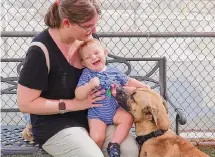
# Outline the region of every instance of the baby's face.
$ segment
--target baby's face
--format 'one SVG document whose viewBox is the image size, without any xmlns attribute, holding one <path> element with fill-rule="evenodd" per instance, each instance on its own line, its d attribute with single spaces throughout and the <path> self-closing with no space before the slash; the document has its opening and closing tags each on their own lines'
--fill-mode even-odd
<svg viewBox="0 0 215 157">
<path fill-rule="evenodd" d="M 88 68 L 94 71 L 102 71 L 104 69 L 106 61 L 106 54 L 104 50 L 101 45 L 100 45 L 93 43 L 89 45 L 88 45 L 82 49 L 81 56 L 83 61 L 82 62 L 83 65 Z"/>
</svg>

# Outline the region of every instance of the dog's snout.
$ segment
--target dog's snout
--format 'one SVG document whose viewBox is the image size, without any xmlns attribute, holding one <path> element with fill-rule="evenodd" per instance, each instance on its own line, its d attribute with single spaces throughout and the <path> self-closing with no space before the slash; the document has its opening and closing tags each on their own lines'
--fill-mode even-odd
<svg viewBox="0 0 215 157">
<path fill-rule="evenodd" d="M 116 90 L 116 99 L 120 105 L 122 107 L 127 111 L 129 111 L 129 108 L 127 103 L 129 96 L 125 89 L 122 87 L 117 87 Z"/>
</svg>

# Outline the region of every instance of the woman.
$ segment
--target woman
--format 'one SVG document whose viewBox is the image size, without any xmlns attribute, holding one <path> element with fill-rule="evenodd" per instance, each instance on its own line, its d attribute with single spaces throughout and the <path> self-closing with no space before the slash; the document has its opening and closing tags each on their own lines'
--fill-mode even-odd
<svg viewBox="0 0 215 157">
<path fill-rule="evenodd" d="M 50 70 L 48 70 L 44 54 L 40 48 L 36 46 L 31 46 L 27 52 L 26 59 L 21 72 L 18 87 L 18 102 L 19 108 L 22 112 L 31 114 L 32 130 L 35 142 L 39 144 L 45 151 L 54 156 L 63 157 L 70 157 L 74 156 L 83 157 L 100 157 L 107 156 L 106 146 L 110 141 L 116 126 L 111 126 L 107 128 L 106 138 L 101 151 L 89 136 L 88 132 L 87 113 L 87 109 L 91 107 L 98 107 L 103 104 L 92 104 L 95 102 L 104 98 L 105 97 L 99 96 L 105 91 L 101 91 L 94 93 L 92 92 L 85 101 L 76 99 L 74 94 L 77 83 L 82 72 L 82 67 L 78 53 L 78 48 L 82 41 L 88 40 L 96 30 L 95 30 L 100 10 L 95 0 L 61 0 L 51 5 L 45 17 L 45 24 L 49 27 L 33 39 L 33 42 L 40 42 L 44 44 L 48 50 L 50 62 Z M 138 148 L 135 141 L 132 136 L 128 136 L 124 142 L 120 146 L 122 157 L 138 157 Z"/>
</svg>

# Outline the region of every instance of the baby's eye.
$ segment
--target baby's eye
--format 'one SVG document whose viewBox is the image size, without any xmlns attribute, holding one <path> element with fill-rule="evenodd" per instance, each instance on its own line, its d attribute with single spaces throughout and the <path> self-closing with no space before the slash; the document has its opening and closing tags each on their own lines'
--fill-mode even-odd
<svg viewBox="0 0 215 157">
<path fill-rule="evenodd" d="M 98 54 L 98 51 L 96 51 L 95 54 Z"/>
<path fill-rule="evenodd" d="M 86 57 L 85 60 L 91 59 L 90 58 L 90 57 Z"/>
</svg>

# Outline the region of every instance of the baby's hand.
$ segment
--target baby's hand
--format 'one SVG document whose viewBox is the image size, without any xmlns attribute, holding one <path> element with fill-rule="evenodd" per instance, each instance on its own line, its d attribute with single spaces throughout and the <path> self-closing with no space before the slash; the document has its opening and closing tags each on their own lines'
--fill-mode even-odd
<svg viewBox="0 0 215 157">
<path fill-rule="evenodd" d="M 98 77 L 95 77 L 91 79 L 89 83 L 92 90 L 93 89 L 98 88 L 100 85 L 100 81 Z"/>
<path fill-rule="evenodd" d="M 116 88 L 116 84 L 113 83 L 111 86 L 111 93 L 115 98 L 116 96 L 116 92 L 117 94 Z"/>
</svg>

